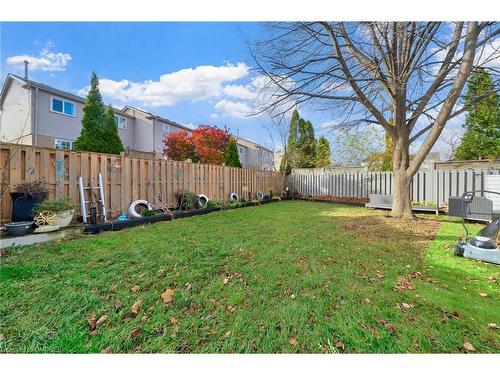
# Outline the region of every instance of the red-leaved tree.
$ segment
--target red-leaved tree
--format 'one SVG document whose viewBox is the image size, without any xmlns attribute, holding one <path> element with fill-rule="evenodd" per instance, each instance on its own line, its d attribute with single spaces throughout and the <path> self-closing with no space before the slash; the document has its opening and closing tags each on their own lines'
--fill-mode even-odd
<svg viewBox="0 0 500 375">
<path fill-rule="evenodd" d="M 163 154 L 172 160 L 179 161 L 183 161 L 189 159 L 197 161 L 196 149 L 192 139 L 189 135 L 187 131 L 181 130 L 182 131 L 173 132 L 168 134 L 163 141 L 165 145 Z"/>
<path fill-rule="evenodd" d="M 206 125 L 202 125 L 193 131 L 191 138 L 195 148 L 198 160 L 202 163 L 221 165 L 224 163 L 224 151 L 225 151 L 230 139 L 230 135 L 227 129 L 223 130 L 213 126 Z"/>
</svg>

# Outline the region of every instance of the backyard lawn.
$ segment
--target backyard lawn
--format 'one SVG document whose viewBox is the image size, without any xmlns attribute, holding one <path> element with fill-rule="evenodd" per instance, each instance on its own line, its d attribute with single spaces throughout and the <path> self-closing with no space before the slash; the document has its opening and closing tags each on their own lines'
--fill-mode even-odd
<svg viewBox="0 0 500 375">
<path fill-rule="evenodd" d="M 288 201 L 227 211 L 94 236 L 79 236 L 62 242 L 15 249 L 1 259 L 0 286 L 0 352 L 140 352 L 251 353 L 255 352 L 382 353 L 420 352 L 500 352 L 500 335 L 494 324 L 500 325 L 500 267 L 453 256 L 453 245 L 462 231 L 460 225 L 428 216 L 417 222 L 406 223 L 386 217 L 386 212 L 326 203 Z"/>
</svg>

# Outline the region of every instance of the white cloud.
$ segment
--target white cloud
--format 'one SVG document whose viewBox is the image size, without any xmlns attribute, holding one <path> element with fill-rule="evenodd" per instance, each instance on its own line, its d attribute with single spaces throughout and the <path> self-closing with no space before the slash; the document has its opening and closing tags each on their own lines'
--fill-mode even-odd
<svg viewBox="0 0 500 375">
<path fill-rule="evenodd" d="M 69 53 L 55 52 L 52 50 L 56 47 L 50 40 L 39 53 L 38 56 L 28 55 L 19 55 L 8 57 L 6 61 L 8 65 L 20 68 L 24 65 L 24 61 L 29 61 L 29 70 L 38 70 L 50 72 L 59 71 L 64 71 L 67 65 L 72 58 Z"/>
<path fill-rule="evenodd" d="M 336 121 L 332 120 L 328 120 L 328 121 L 323 122 L 320 126 L 321 129 L 330 130 L 334 128 L 340 124 Z"/>
<path fill-rule="evenodd" d="M 116 81 L 108 79 L 100 79 L 100 91 L 106 99 L 125 103 L 130 102 L 139 102 L 146 106 L 170 106 L 182 101 L 190 101 L 195 102 L 221 96 L 224 92 L 224 84 L 230 82 L 238 80 L 248 75 L 250 68 L 244 63 L 215 66 L 208 65 L 182 69 L 178 71 L 161 75 L 158 80 L 148 80 L 141 82 L 134 82 L 127 80 Z M 88 92 L 88 86 L 79 91 L 80 96 Z"/>
<path fill-rule="evenodd" d="M 224 99 L 216 103 L 214 107 L 216 111 L 222 112 L 224 116 L 229 117 L 244 118 L 254 113 L 254 110 L 247 104 L 243 102 L 236 102 Z"/>
<path fill-rule="evenodd" d="M 232 84 L 224 87 L 223 93 L 226 97 L 219 101 L 214 107 L 217 112 L 226 117 L 244 118 L 250 116 L 259 116 L 263 114 L 268 106 L 282 91 L 280 87 L 272 80 L 268 76 L 262 75 L 256 75 L 250 79 L 249 83 L 245 85 L 238 85 Z M 273 112 L 277 114 L 284 112 L 285 113 L 293 110 L 293 102 L 285 101 L 274 108 Z M 294 83 L 292 79 L 285 79 L 281 80 L 276 76 L 276 81 L 283 87 L 292 87 Z"/>
<path fill-rule="evenodd" d="M 255 88 L 250 85 L 243 86 L 241 85 L 228 85 L 226 86 L 225 86 L 223 91 L 225 95 L 235 98 L 239 99 L 248 100 L 254 99 L 257 97 L 258 93 L 255 92 Z"/>
</svg>

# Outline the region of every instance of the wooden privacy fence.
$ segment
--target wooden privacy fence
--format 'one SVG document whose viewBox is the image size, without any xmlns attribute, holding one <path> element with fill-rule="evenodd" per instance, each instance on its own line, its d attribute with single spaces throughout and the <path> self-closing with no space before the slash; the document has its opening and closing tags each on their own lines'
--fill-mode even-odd
<svg viewBox="0 0 500 375">
<path fill-rule="evenodd" d="M 130 203 L 138 199 L 145 199 L 154 205 L 159 197 L 170 207 L 176 207 L 175 193 L 188 192 L 207 195 L 210 199 L 227 200 L 231 192 L 235 192 L 241 197 L 254 199 L 257 191 L 267 192 L 271 190 L 276 193 L 281 191 L 283 182 L 283 173 L 185 162 L 168 161 L 98 153 L 68 151 L 0 143 L 0 184 L 3 193 L 0 205 L 0 222 L 10 221 L 11 203 L 9 191 L 13 191 L 18 183 L 42 180 L 49 190 L 49 198 L 59 198 L 68 196 L 75 202 L 79 202 L 78 178 L 82 176 L 84 184 L 98 187 L 98 173 L 102 174 L 106 207 L 109 217 L 117 217 L 120 212 L 127 212 Z"/>
<path fill-rule="evenodd" d="M 385 194 L 392 195 L 393 177 L 391 172 L 373 172 L 339 173 L 317 172 L 308 173 L 302 170 L 298 172 L 294 172 L 287 177 L 287 186 L 305 196 L 313 196 L 332 195 L 342 197 L 368 198 L 370 194 Z M 450 196 L 458 196 L 467 191 L 485 189 L 486 175 L 491 174 L 500 174 L 500 169 L 492 168 L 488 169 L 475 169 L 437 170 L 419 171 L 412 180 L 411 197 L 412 201 L 432 201 L 438 204 L 447 203 Z"/>
</svg>

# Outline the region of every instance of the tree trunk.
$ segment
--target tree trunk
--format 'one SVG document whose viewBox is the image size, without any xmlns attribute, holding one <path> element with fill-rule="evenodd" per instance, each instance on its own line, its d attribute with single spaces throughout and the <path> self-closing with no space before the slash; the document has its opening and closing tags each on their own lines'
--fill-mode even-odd
<svg viewBox="0 0 500 375">
<path fill-rule="evenodd" d="M 410 192 L 412 177 L 408 170 L 410 161 L 409 146 L 409 140 L 407 134 L 399 134 L 399 139 L 394 142 L 393 165 L 393 206 L 390 216 L 412 220 L 417 219 L 412 210 Z"/>
<path fill-rule="evenodd" d="M 411 177 L 407 176 L 407 169 L 399 169 L 393 171 L 394 180 L 393 189 L 393 205 L 391 213 L 391 216 L 400 218 L 409 219 L 417 219 L 412 210 L 410 195 Z"/>
</svg>

